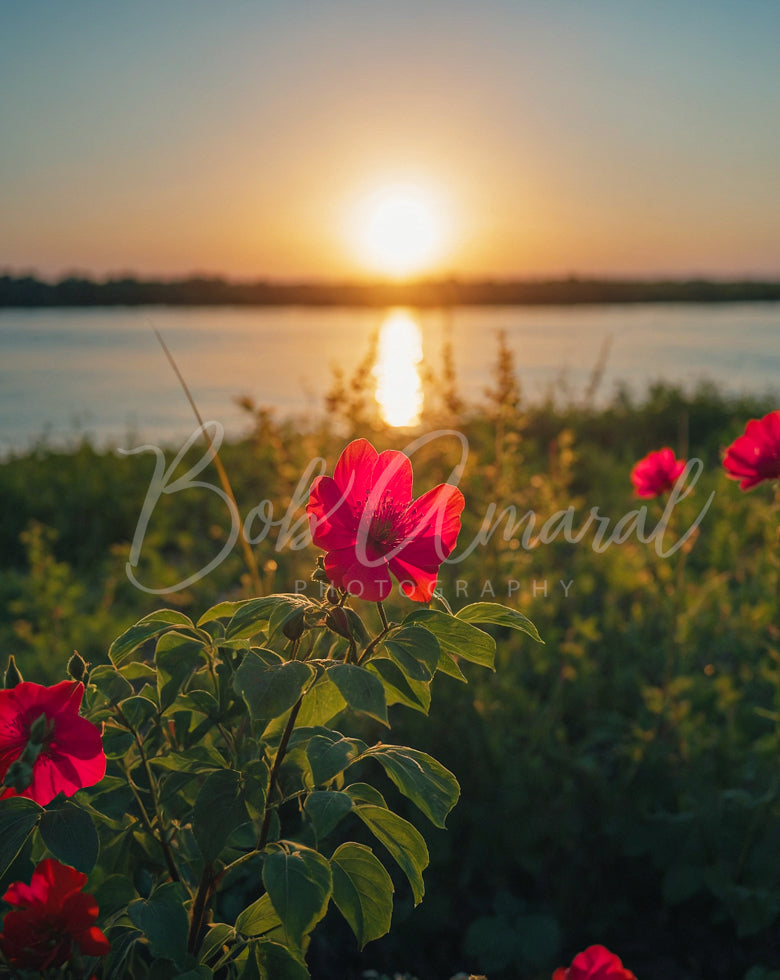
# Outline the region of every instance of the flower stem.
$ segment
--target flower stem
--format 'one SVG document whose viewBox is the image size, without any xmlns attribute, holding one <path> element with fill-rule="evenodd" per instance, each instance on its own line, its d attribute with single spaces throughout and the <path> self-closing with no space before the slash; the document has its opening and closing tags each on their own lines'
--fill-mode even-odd
<svg viewBox="0 0 780 980">
<path fill-rule="evenodd" d="M 382 624 L 384 632 L 389 631 L 390 627 L 388 621 L 383 605 L 381 601 L 376 602 L 377 607 Z"/>
<path fill-rule="evenodd" d="M 303 701 L 304 694 L 302 694 L 291 710 L 281 739 L 278 747 L 269 778 L 269 795 L 276 787 L 278 790 L 278 774 Z M 262 851 L 267 843 L 272 813 L 272 807 L 266 802 L 264 816 L 256 847 L 256 851 Z"/>
<path fill-rule="evenodd" d="M 200 937 L 208 910 L 216 889 L 215 878 L 212 865 L 208 864 L 204 869 L 192 907 L 192 915 L 188 939 L 188 952 L 192 954 L 196 952 Z"/>
<path fill-rule="evenodd" d="M 137 746 L 149 785 L 149 790 L 154 808 L 157 825 L 156 834 L 147 817 L 148 828 L 157 840 L 162 850 L 171 881 L 177 882 L 182 881 L 169 844 L 165 838 L 165 829 L 157 792 L 156 782 L 143 746 L 143 742 L 134 726 L 129 722 L 119 706 L 115 704 L 114 709 L 120 721 L 132 734 Z M 142 811 L 146 817 L 145 812 L 141 806 Z"/>
</svg>

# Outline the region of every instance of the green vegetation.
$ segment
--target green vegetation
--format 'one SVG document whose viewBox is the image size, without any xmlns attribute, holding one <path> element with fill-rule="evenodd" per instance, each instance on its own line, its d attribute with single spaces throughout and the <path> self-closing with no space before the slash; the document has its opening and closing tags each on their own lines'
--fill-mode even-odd
<svg viewBox="0 0 780 980">
<path fill-rule="evenodd" d="M 573 304 L 777 301 L 780 297 L 780 282 L 769 280 L 722 280 L 688 279 L 652 280 L 569 278 L 542 280 L 491 280 L 427 279 L 400 282 L 383 280 L 361 282 L 277 282 L 265 280 L 234 282 L 213 275 L 170 280 L 141 280 L 130 277 L 101 280 L 74 276 L 66 277 L 57 282 L 47 282 L 31 276 L 14 276 L 0 274 L 0 307 L 47 307 L 169 305 L 350 306 L 388 307 L 397 306 L 428 307 Z"/>
<path fill-rule="evenodd" d="M 257 424 L 254 439 L 221 450 L 242 518 L 258 507 L 251 530 L 269 529 L 254 548 L 263 590 L 294 591 L 298 580 L 310 590 L 315 550 L 293 547 L 304 528 L 301 477 L 315 456 L 333 462 L 349 437 L 367 436 L 380 448 L 404 448 L 418 434 L 451 427 L 467 437 L 470 452 L 460 484 L 467 501 L 459 554 L 507 507 L 514 505 L 517 519 L 534 510 L 537 533 L 549 515 L 572 506 L 576 531 L 594 506 L 614 523 L 640 504 L 632 495 L 628 471 L 637 459 L 665 444 L 705 465 L 695 489 L 672 512 L 666 547 L 692 525 L 713 492 L 712 502 L 685 546 L 666 558 L 634 534 L 597 554 L 589 531 L 578 544 L 567 543 L 562 533 L 535 548 L 523 546 L 523 531 L 484 533 L 467 559 L 443 567 L 440 590 L 453 608 L 495 596 L 532 617 L 546 645 L 520 643 L 508 628 L 494 627 L 498 651 L 494 675 L 463 665 L 470 684 L 439 676 L 430 720 L 405 707 L 394 707 L 393 739 L 431 753 L 459 778 L 462 798 L 443 831 L 431 831 L 425 903 L 416 910 L 407 884 L 396 880 L 396 921 L 389 936 L 359 952 L 347 930 L 329 916 L 314 934 L 310 962 L 315 980 L 357 978 L 368 968 L 438 980 L 468 969 L 496 980 L 544 978 L 588 943 L 604 942 L 646 980 L 770 980 L 780 968 L 776 937 L 780 919 L 780 656 L 778 502 L 766 484 L 745 495 L 721 472 L 719 453 L 753 419 L 778 406 L 758 400 L 729 400 L 706 386 L 691 394 L 658 386 L 640 403 L 623 394 L 602 411 L 581 402 L 524 406 L 509 353 L 501 346 L 493 385 L 480 406 L 463 407 L 448 371 L 431 387 L 421 431 L 402 436 L 379 424 L 364 375 L 335 381 L 328 417 L 299 432 L 248 404 Z M 139 617 L 163 605 L 189 612 L 255 592 L 239 547 L 199 582 L 165 595 L 144 594 L 129 583 L 124 570 L 155 463 L 152 455 L 115 456 L 84 443 L 65 454 L 45 448 L 0 464 L 1 642 L 29 679 L 58 680 L 74 647 L 91 663 L 104 661 L 111 641 Z M 134 574 L 148 587 L 174 586 L 214 559 L 232 530 L 225 502 L 215 493 L 192 487 L 161 496 L 153 511 Z M 457 438 L 443 435 L 413 453 L 416 487 L 442 482 L 461 456 Z M 647 531 L 656 526 L 664 504 L 647 501 Z M 212 467 L 198 478 L 219 485 Z M 394 597 L 397 616 L 409 604 Z"/>
</svg>

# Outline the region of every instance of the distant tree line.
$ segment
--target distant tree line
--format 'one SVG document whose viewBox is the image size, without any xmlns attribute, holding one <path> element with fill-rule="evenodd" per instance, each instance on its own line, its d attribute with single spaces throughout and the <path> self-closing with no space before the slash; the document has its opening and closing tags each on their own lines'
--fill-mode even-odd
<svg viewBox="0 0 780 980">
<path fill-rule="evenodd" d="M 102 281 L 72 276 L 50 283 L 31 276 L 0 275 L 0 307 L 138 306 L 143 305 L 206 306 L 216 305 L 385 307 L 392 306 L 428 307 L 459 306 L 591 304 L 693 302 L 708 303 L 780 300 L 780 281 L 683 279 L 646 280 L 638 279 L 601 279 L 573 277 L 543 280 L 488 280 L 430 279 L 405 282 L 271 282 L 266 280 L 236 282 L 217 277 L 195 277 L 167 280 L 145 280 L 133 278 L 110 278 Z"/>
</svg>

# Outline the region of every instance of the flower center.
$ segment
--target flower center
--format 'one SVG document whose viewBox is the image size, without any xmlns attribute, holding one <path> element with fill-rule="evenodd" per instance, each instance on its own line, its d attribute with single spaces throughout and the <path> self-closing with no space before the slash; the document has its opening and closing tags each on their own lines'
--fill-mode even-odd
<svg viewBox="0 0 780 980">
<path fill-rule="evenodd" d="M 373 509 L 368 535 L 371 542 L 381 551 L 390 550 L 400 541 L 406 537 L 410 521 L 408 511 L 409 505 L 398 505 L 393 499 L 389 493 L 385 493 Z"/>
</svg>

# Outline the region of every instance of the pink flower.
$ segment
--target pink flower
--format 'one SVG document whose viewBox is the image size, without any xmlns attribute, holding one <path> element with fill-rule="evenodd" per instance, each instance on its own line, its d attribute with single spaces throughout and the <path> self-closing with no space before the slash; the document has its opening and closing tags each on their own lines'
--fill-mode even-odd
<svg viewBox="0 0 780 980">
<path fill-rule="evenodd" d="M 83 955 L 105 956 L 111 948 L 107 938 L 94 924 L 99 912 L 94 896 L 81 892 L 88 876 L 50 857 L 40 862 L 33 872 L 30 885 L 15 881 L 6 891 L 3 900 L 16 907 L 6 914 L 0 939 L 0 947 L 12 966 L 41 971 L 66 964 L 74 953 L 74 944 Z"/>
<path fill-rule="evenodd" d="M 738 438 L 727 448 L 723 463 L 729 477 L 740 481 L 740 490 L 748 490 L 765 480 L 780 479 L 780 410 L 775 410 L 762 418 L 748 421 L 744 434 Z"/>
<path fill-rule="evenodd" d="M 630 477 L 635 489 L 636 495 L 642 498 L 654 498 L 671 489 L 684 469 L 686 464 L 685 460 L 676 460 L 673 449 L 666 447 L 659 450 L 652 452 L 636 463 L 631 472 Z"/>
<path fill-rule="evenodd" d="M 0 782 L 6 786 L 1 798 L 19 795 L 30 798 L 41 805 L 46 805 L 60 792 L 71 797 L 78 789 L 98 783 L 105 775 L 106 763 L 99 729 L 78 714 L 85 686 L 77 681 L 63 681 L 51 687 L 23 681 L 11 688 L 0 691 Z"/>
<path fill-rule="evenodd" d="M 392 587 L 390 572 L 398 579 L 405 594 L 413 600 L 424 602 L 431 600 L 439 566 L 453 549 L 460 529 L 460 515 L 464 506 L 464 497 L 457 488 L 448 484 L 439 485 L 416 500 L 412 499 L 412 466 L 408 457 L 397 451 L 378 452 L 368 441 L 362 439 L 351 442 L 343 451 L 336 465 L 333 477 L 319 476 L 312 484 L 307 510 L 314 544 L 327 552 L 324 562 L 327 575 L 334 585 L 367 600 L 380 601 L 388 596 Z"/>
<path fill-rule="evenodd" d="M 602 945 L 593 945 L 575 957 L 569 968 L 562 967 L 555 970 L 553 974 L 552 980 L 636 980 L 635 975 L 623 966 L 621 960 Z"/>
</svg>

